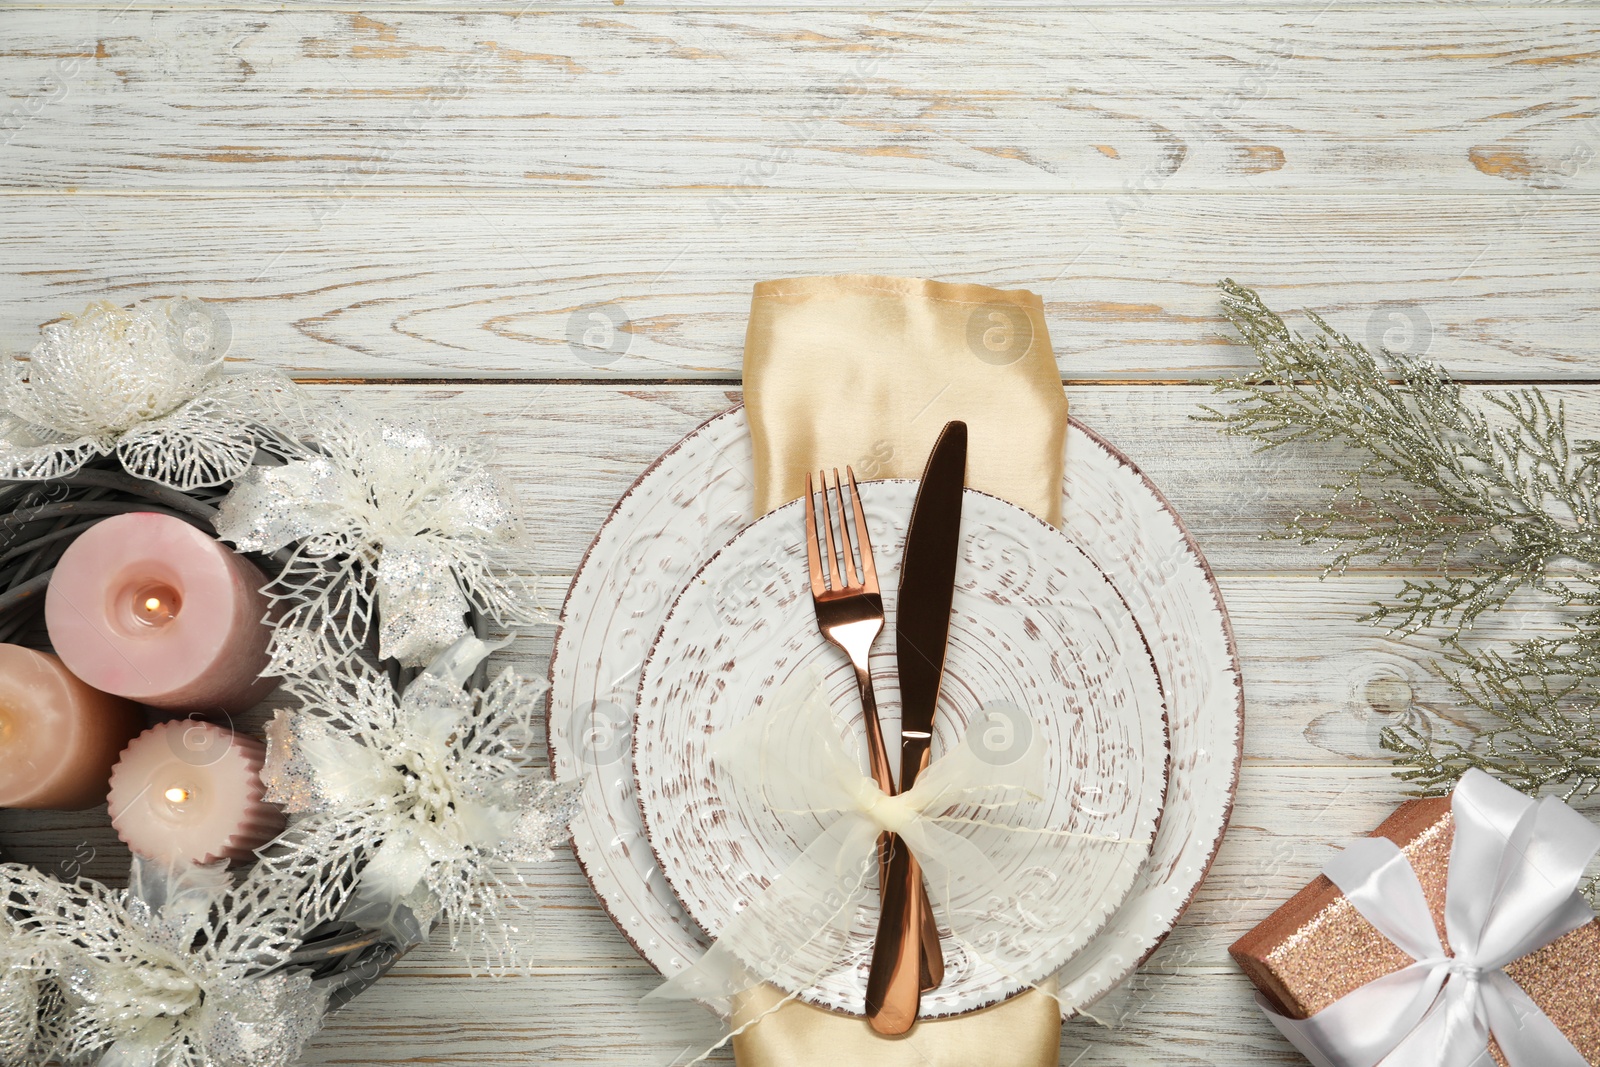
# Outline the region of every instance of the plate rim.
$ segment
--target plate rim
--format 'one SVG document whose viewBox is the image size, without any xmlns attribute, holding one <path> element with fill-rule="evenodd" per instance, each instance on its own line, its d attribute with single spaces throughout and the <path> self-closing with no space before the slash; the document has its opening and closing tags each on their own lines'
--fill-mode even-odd
<svg viewBox="0 0 1600 1067">
<path fill-rule="evenodd" d="M 1206 856 L 1191 887 L 1167 924 L 1100 994 L 1074 1007 L 1067 1018 L 1076 1017 L 1115 989 L 1158 951 L 1190 909 L 1215 865 L 1235 809 L 1243 759 L 1246 717 L 1243 677 L 1235 631 L 1212 566 L 1177 509 L 1140 466 L 1121 449 L 1069 412 L 1069 427 L 1082 432 L 1120 464 L 1134 473 L 1168 516 L 1201 569 L 1222 626 L 1232 674 L 1234 738 L 1233 753 L 1216 835 L 1208 844 Z M 684 448 L 689 441 L 719 421 L 737 416 L 745 407 L 742 400 L 702 420 L 646 465 L 613 503 L 580 558 L 562 602 L 546 672 L 547 687 L 544 700 L 546 717 L 546 752 L 552 771 L 556 765 L 555 731 L 548 729 L 557 667 L 561 657 L 561 636 L 567 626 L 577 587 L 577 580 L 619 511 L 651 474 Z M 660 973 L 660 968 L 614 910 L 612 902 L 600 891 L 589 864 L 575 844 L 575 835 L 568 835 L 569 849 L 605 913 L 639 957 Z"/>
<path fill-rule="evenodd" d="M 1243 671 L 1233 624 L 1213 568 L 1180 514 L 1167 497 L 1135 461 L 1102 435 L 1069 415 L 1069 422 L 1105 450 L 1117 461 L 1135 473 L 1160 504 L 1163 512 L 1169 516 L 1200 567 L 1222 624 L 1233 677 L 1235 719 L 1236 725 L 1233 757 L 1216 837 L 1209 843 L 1207 856 L 1193 885 L 1175 911 L 1171 922 L 1104 992 L 1076 1007 L 1071 1017 L 1076 1017 L 1122 984 L 1160 949 L 1195 902 L 1201 888 L 1210 875 L 1230 826 L 1236 802 L 1244 752 L 1246 713 Z"/>
</svg>

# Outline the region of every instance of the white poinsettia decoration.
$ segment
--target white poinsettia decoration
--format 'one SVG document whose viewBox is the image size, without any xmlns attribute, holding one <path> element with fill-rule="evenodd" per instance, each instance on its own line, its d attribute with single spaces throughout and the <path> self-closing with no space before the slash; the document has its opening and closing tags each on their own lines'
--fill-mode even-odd
<svg viewBox="0 0 1600 1067">
<path fill-rule="evenodd" d="M 43 339 L 25 360 L 5 360 L 0 375 L 0 480 L 45 480 L 69 476 L 97 457 L 114 454 L 128 473 L 183 491 L 226 483 L 247 470 L 260 447 L 272 449 L 286 442 L 285 432 L 297 419 L 301 402 L 292 382 L 269 374 L 222 374 L 228 329 L 222 313 L 198 301 L 179 297 L 122 308 L 105 302 L 92 303 L 82 314 L 42 328 Z"/>
<path fill-rule="evenodd" d="M 274 552 L 295 544 L 289 563 L 267 592 L 281 604 L 272 673 L 295 675 L 305 663 L 346 658 L 364 646 L 376 621 L 380 656 L 414 667 L 423 665 L 467 631 L 464 618 L 470 606 L 506 625 L 529 623 L 539 615 L 520 585 L 501 577 L 496 568 L 520 541 L 521 529 L 506 494 L 489 467 L 486 449 L 450 439 L 430 428 L 374 422 L 347 415 L 328 422 L 317 439 L 318 455 L 275 467 L 254 467 L 241 477 L 221 505 L 217 535 L 246 551 Z"/>
<path fill-rule="evenodd" d="M 297 1061 L 307 1039 L 319 1029 L 328 997 L 305 973 L 280 970 L 307 930 L 332 917 L 343 898 L 320 884 L 320 864 L 285 877 L 285 868 L 262 864 L 240 887 L 234 887 L 223 864 L 167 870 L 136 856 L 128 889 L 116 892 L 92 881 L 65 883 L 27 867 L 9 865 L 0 869 L 16 928 L 22 940 L 47 949 L 58 962 L 62 987 L 59 1054 L 70 1061 L 96 1061 L 103 1067 L 282 1067 Z"/>
<path fill-rule="evenodd" d="M 0 1064 L 42 1063 L 48 1060 L 59 1044 L 59 1025 L 61 1018 L 61 992 L 52 955 L 42 943 L 19 935 L 4 919 L 0 917 Z"/>
<path fill-rule="evenodd" d="M 438 919 L 446 923 L 455 948 L 469 928 L 493 968 L 516 967 L 516 930 L 499 917 L 510 888 L 501 876 L 510 863 L 544 861 L 564 838 L 579 795 L 571 785 L 557 785 L 533 767 L 534 715 L 544 686 L 521 679 L 509 667 L 483 691 L 465 689 L 462 684 L 491 648 L 471 635 L 460 639 L 397 696 L 388 677 L 365 671 L 336 680 L 300 678 L 289 681 L 303 710 L 281 711 L 267 729 L 268 752 L 263 773 L 268 798 L 301 817 L 293 824 L 314 833 L 366 842 L 356 904 L 380 914 L 406 908 L 422 930 Z"/>
</svg>

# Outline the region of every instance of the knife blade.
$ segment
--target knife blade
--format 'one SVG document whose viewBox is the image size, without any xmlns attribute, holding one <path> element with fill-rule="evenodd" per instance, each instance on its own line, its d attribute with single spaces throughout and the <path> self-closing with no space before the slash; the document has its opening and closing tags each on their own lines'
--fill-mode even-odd
<svg viewBox="0 0 1600 1067">
<path fill-rule="evenodd" d="M 896 618 L 896 645 L 901 697 L 901 762 L 899 792 L 909 790 L 927 763 L 932 729 L 943 673 L 959 547 L 968 437 L 965 422 L 948 422 L 933 448 L 916 495 L 904 550 Z"/>
<path fill-rule="evenodd" d="M 929 760 L 932 730 L 943 672 L 960 538 L 960 524 L 967 449 L 967 426 L 959 421 L 946 424 L 932 450 L 914 504 L 903 557 L 896 623 L 896 639 L 902 701 L 900 793 L 912 787 Z M 924 908 L 919 864 L 896 839 L 891 839 L 891 857 L 865 999 L 868 1021 L 878 1033 L 904 1034 L 915 1022 L 922 988 L 938 986 L 944 972 L 933 917 Z"/>
</svg>

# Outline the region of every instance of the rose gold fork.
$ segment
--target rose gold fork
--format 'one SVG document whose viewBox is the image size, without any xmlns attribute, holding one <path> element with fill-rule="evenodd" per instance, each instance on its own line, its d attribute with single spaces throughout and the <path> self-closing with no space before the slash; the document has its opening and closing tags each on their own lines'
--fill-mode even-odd
<svg viewBox="0 0 1600 1067">
<path fill-rule="evenodd" d="M 834 537 L 835 519 L 825 472 L 819 472 L 822 503 L 822 523 L 828 560 L 826 575 L 820 558 L 824 545 L 819 541 L 816 490 L 809 473 L 806 480 L 805 514 L 807 555 L 815 612 L 822 636 L 845 652 L 854 667 L 862 706 L 871 775 L 881 790 L 892 795 L 896 790 L 878 716 L 869 665 L 870 649 L 884 627 L 884 609 L 864 513 L 852 468 L 846 466 L 851 508 L 846 506 L 844 486 L 837 469 L 833 469 L 833 491 L 838 501 L 838 549 Z M 921 987 L 926 992 L 942 983 L 943 961 L 935 922 L 924 885 L 920 885 L 922 917 Z M 880 838 L 880 894 L 888 889 L 887 869 L 896 839 L 887 833 Z M 859 577 L 854 560 L 856 548 L 860 555 Z M 851 538 L 852 515 L 855 546 Z"/>
</svg>

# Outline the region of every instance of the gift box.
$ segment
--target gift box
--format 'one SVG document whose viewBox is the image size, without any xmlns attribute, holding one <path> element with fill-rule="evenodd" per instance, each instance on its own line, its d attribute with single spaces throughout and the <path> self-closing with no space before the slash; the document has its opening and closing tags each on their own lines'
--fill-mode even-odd
<svg viewBox="0 0 1600 1067">
<path fill-rule="evenodd" d="M 1229 949 L 1232 957 L 1276 1011 L 1293 1019 L 1306 1019 L 1367 984 L 1407 967 L 1414 960 L 1376 929 L 1326 876 L 1319 876 Z M 1591 1065 L 1600 1065 L 1600 922 L 1587 923 L 1503 968 Z M 1417 874 L 1441 941 L 1448 947 L 1444 913 L 1454 825 L 1450 798 L 1429 798 L 1403 804 L 1370 835 L 1387 838 L 1399 846 Z M 1493 1042 L 1489 1050 L 1499 1064 L 1507 1062 Z"/>
</svg>

